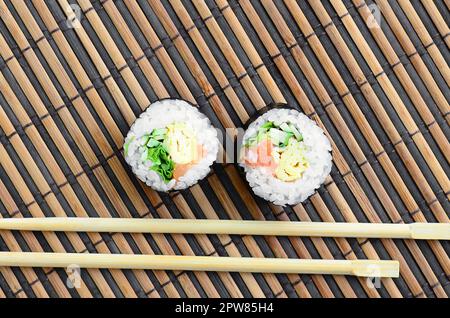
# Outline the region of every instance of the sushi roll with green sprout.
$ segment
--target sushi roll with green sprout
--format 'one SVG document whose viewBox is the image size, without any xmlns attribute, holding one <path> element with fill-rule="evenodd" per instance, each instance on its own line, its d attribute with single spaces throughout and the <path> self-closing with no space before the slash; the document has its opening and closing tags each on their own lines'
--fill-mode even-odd
<svg viewBox="0 0 450 318">
<path fill-rule="evenodd" d="M 208 174 L 211 166 L 216 159 L 219 147 L 216 129 L 211 126 L 209 119 L 196 108 L 185 101 L 166 99 L 151 104 L 134 123 L 125 139 L 124 150 L 125 160 L 131 167 L 135 175 L 149 186 L 158 191 L 182 190 L 193 185 Z"/>
</svg>

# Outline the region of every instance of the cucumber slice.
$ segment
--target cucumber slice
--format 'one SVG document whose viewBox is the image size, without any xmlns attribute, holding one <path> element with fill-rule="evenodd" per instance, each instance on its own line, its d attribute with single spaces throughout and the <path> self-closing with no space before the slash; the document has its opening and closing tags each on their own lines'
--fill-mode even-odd
<svg viewBox="0 0 450 318">
<path fill-rule="evenodd" d="M 250 137 L 245 141 L 244 146 L 246 147 L 250 147 L 254 146 L 257 142 L 257 140 L 256 136 L 251 136 L 253 137 Z"/>
<path fill-rule="evenodd" d="M 271 140 L 273 144 L 277 146 L 281 144 L 286 140 L 288 133 L 285 132 L 281 130 L 273 128 L 272 127 L 269 131 L 269 135 Z"/>
<path fill-rule="evenodd" d="M 165 135 L 154 135 L 156 136 L 152 136 L 152 138 L 158 141 L 161 141 L 165 139 Z"/>
<path fill-rule="evenodd" d="M 143 146 L 147 144 L 150 138 L 150 135 L 148 134 L 143 135 L 140 139 L 140 144 Z"/>
<path fill-rule="evenodd" d="M 262 125 L 261 125 L 259 129 L 261 130 L 265 130 L 265 131 L 269 130 L 269 129 L 274 127 L 274 123 L 271 121 L 269 121 L 267 122 Z"/>
<path fill-rule="evenodd" d="M 167 128 L 161 128 L 157 129 L 154 129 L 151 134 L 153 136 L 161 136 L 166 134 L 167 132 Z"/>
<path fill-rule="evenodd" d="M 290 126 L 285 122 L 283 123 L 278 127 L 285 132 L 291 133 L 292 132 Z"/>
<path fill-rule="evenodd" d="M 265 131 L 260 130 L 260 132 L 259 130 L 256 138 L 256 142 L 258 143 L 267 137 L 267 132 Z"/>
<path fill-rule="evenodd" d="M 134 141 L 135 137 L 136 136 L 132 136 L 129 140 L 129 141 L 124 144 L 124 153 L 126 157 L 128 154 L 129 145 Z"/>
<path fill-rule="evenodd" d="M 289 126 L 291 130 L 291 131 L 294 135 L 295 137 L 298 141 L 302 141 L 303 139 L 303 137 L 297 129 L 293 124 L 289 124 Z"/>
<path fill-rule="evenodd" d="M 291 133 L 286 133 L 285 139 L 283 141 L 281 145 L 280 143 L 280 147 L 286 147 L 288 145 L 289 141 L 294 135 Z"/>
<path fill-rule="evenodd" d="M 150 139 L 146 145 L 150 148 L 158 146 L 161 142 L 155 139 L 151 138 Z"/>
<path fill-rule="evenodd" d="M 149 151 L 147 147 L 141 155 L 140 159 L 142 162 L 146 162 L 148 159 L 148 151 Z"/>
</svg>

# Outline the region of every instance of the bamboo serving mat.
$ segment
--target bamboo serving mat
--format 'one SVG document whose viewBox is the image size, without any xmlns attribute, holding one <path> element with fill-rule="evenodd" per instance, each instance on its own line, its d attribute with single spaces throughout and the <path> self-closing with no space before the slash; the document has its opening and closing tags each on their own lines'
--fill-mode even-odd
<svg viewBox="0 0 450 318">
<path fill-rule="evenodd" d="M 55 216 L 201 218 L 359 222 L 449 222 L 449 184 L 450 61 L 450 0 L 351 1 L 235 0 L 182 1 L 130 0 L 107 1 L 0 0 L 0 211 L 3 218 Z M 449 242 L 421 241 L 207 235 L 168 235 L 12 232 L 0 232 L 0 251 L 20 251 L 170 254 L 258 257 L 348 259 L 399 259 L 401 278 L 381 280 L 380 288 L 372 288 L 364 278 L 338 276 L 82 269 L 80 288 L 69 288 L 66 281 L 72 274 L 64 269 L 40 268 L 0 268 L 0 297 L 430 297 L 450 296 Z M 215 164 L 210 175 L 190 190 L 160 195 L 137 181 L 122 158 L 122 141 L 133 121 L 150 103 L 166 97 L 181 98 L 196 104 L 218 128 L 240 127 L 260 109 L 272 102 L 288 103 L 308 115 L 326 130 L 332 141 L 334 164 L 330 178 L 310 199 L 294 207 L 276 207 L 253 195 L 234 164 Z"/>
</svg>

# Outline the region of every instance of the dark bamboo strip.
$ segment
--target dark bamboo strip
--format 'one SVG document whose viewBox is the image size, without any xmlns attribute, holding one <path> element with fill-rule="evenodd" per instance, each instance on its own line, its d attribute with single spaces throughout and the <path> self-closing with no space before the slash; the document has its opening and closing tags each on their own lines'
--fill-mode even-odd
<svg viewBox="0 0 450 318">
<path fill-rule="evenodd" d="M 448 21 L 446 22 L 441 15 L 438 10 L 435 3 L 432 1 L 421 0 L 422 3 L 433 22 L 439 31 L 442 37 L 447 45 L 448 48 L 450 48 L 450 39 L 448 36 L 450 33 L 450 29 L 448 26 Z"/>
<path fill-rule="evenodd" d="M 450 148 L 449 142 L 439 126 L 440 125 L 434 125 L 436 119 L 431 112 L 417 89 L 399 59 L 380 27 L 371 27 L 369 29 L 388 60 L 395 73 L 401 82 L 413 103 L 420 114 L 425 124 L 428 128 L 435 139 L 443 154 L 449 162 L 450 155 L 447 150 Z M 353 3 L 360 8 L 358 10 L 362 17 L 366 21 L 370 21 L 375 18 L 371 15 L 370 9 L 365 5 L 359 6 L 365 3 L 357 0 L 353 1 Z M 333 1 L 332 3 L 339 16 L 348 13 L 348 12 L 342 2 L 338 1 Z M 443 113 L 447 113 L 450 107 L 447 103 L 447 108 L 443 110 Z M 346 15 L 345 19 L 350 20 L 349 15 Z M 354 23 L 350 22 L 354 27 Z M 394 65 L 398 65 L 395 68 Z"/>
<path fill-rule="evenodd" d="M 6 298 L 6 294 L 5 293 L 3 290 L 3 288 L 0 288 L 0 298 Z"/>
<path fill-rule="evenodd" d="M 27 280 L 28 284 L 32 284 L 30 283 L 35 281 L 39 282 L 32 287 L 34 294 L 37 296 L 47 297 L 48 295 L 42 284 L 38 279 L 37 273 L 32 269 L 23 269 L 22 271 Z M 0 179 L 0 196 L 1 200 L 5 207 L 6 212 L 9 212 L 9 214 L 17 212 L 18 208 L 13 199 L 7 190 L 5 185 Z M 20 251 L 20 247 L 13 235 L 7 232 L 2 234 L 2 238 L 5 243 L 10 251 Z M 4 115 L 1 112 L 0 115 Z"/>
<path fill-rule="evenodd" d="M 444 1 L 446 5 L 448 10 L 449 9 L 450 11 L 450 4 L 449 0 L 444 0 Z"/>
<path fill-rule="evenodd" d="M 380 10 L 393 31 L 407 56 L 410 56 L 410 60 L 413 65 L 425 83 L 432 97 L 438 106 L 443 116 L 449 112 L 449 104 L 444 95 L 437 85 L 430 70 L 426 66 L 421 56 L 417 54 L 412 55 L 416 50 L 414 45 L 391 7 L 387 1 L 377 1 L 377 5 L 379 6 Z M 434 42 L 430 42 L 423 46 L 428 49 L 432 46 L 435 46 Z M 449 119 L 447 116 L 447 123 L 449 123 Z"/>
<path fill-rule="evenodd" d="M 363 37 L 351 18 L 347 15 L 345 18 L 344 24 L 352 38 L 363 55 L 368 62 L 369 66 L 374 74 L 382 74 L 376 78 L 380 85 L 383 89 L 405 126 L 425 160 L 439 182 L 444 192 L 447 193 L 450 187 L 450 183 L 443 170 L 417 126 L 397 92 L 381 67 L 366 41 Z M 313 2 L 309 2 L 317 12 L 321 19 L 324 26 L 333 21 L 324 10 L 323 6 Z M 329 29 L 333 29 L 336 27 L 332 24 Z"/>
<path fill-rule="evenodd" d="M 239 21 L 233 12 L 231 7 L 226 0 L 216 0 L 216 4 L 233 31 L 237 39 L 251 61 L 252 64 L 261 78 L 263 82 L 273 98 L 274 102 L 279 103 L 286 103 L 285 99 L 265 65 L 246 33 L 245 28 L 241 25 Z"/>
<path fill-rule="evenodd" d="M 343 60 L 354 73 L 354 77 L 360 81 L 361 89 L 366 98 L 379 119 L 385 127 L 385 130 L 402 159 L 408 164 L 408 168 L 417 183 L 427 202 L 434 203 L 436 198 L 431 188 L 426 181 L 425 177 L 418 167 L 410 153 L 407 149 L 398 132 L 381 105 L 380 101 L 373 90 L 370 85 L 366 85 L 367 81 L 361 70 L 343 41 L 334 25 L 331 25 L 327 30 L 327 32 L 340 53 L 344 56 Z M 326 21 L 331 20 L 322 7 L 318 3 L 310 2 L 314 8 L 320 12 L 319 17 L 322 18 L 322 25 L 326 25 Z M 430 205 L 434 209 L 437 218 L 443 221 L 447 221 L 448 218 L 439 204 Z"/>
<path fill-rule="evenodd" d="M 254 106 L 259 109 L 266 105 L 263 100 L 244 67 L 239 60 L 235 52 L 214 18 L 207 19 L 207 17 L 211 16 L 211 12 L 203 1 L 194 1 L 194 5 L 200 14 L 204 22 L 232 68 L 236 76 L 248 94 Z M 179 13 L 178 9 L 182 9 L 180 1 L 170 1 L 175 11 Z"/>
<path fill-rule="evenodd" d="M 224 91 L 228 99 L 232 102 L 234 107 L 237 109 L 239 117 L 243 123 L 248 119 L 248 115 L 245 110 L 238 97 L 227 80 L 225 76 L 221 71 L 219 66 L 212 56 L 209 50 L 206 45 L 202 48 L 201 52 L 203 55 L 204 59 L 209 61 L 210 67 L 212 69 L 214 69 L 214 74 L 217 74 L 217 80 L 219 84 Z M 194 24 L 194 28 L 190 29 L 189 34 L 192 38 L 195 41 L 199 36 L 198 30 L 196 30 Z M 137 9 L 133 3 L 128 2 L 126 3 L 129 9 L 133 10 L 137 16 L 142 13 Z M 188 29 L 193 25 L 193 21 L 189 21 L 190 25 L 185 25 L 185 28 Z"/>
<path fill-rule="evenodd" d="M 442 55 L 440 51 L 436 45 L 429 45 L 434 42 L 427 29 L 423 23 L 412 5 L 410 1 L 404 0 L 399 0 L 399 4 L 413 26 L 415 31 L 416 32 L 432 58 L 437 67 L 437 68 L 445 79 L 448 85 L 450 85 L 450 74 L 448 65 Z"/>
<path fill-rule="evenodd" d="M 5 268 L 0 271 L 1 276 L 2 274 L 3 279 L 7 281 L 9 285 L 8 289 L 12 291 L 17 291 L 14 293 L 14 297 L 21 298 L 26 298 L 27 296 L 25 292 L 21 289 L 20 284 L 17 280 L 15 276 L 13 274 L 10 268 Z"/>
</svg>

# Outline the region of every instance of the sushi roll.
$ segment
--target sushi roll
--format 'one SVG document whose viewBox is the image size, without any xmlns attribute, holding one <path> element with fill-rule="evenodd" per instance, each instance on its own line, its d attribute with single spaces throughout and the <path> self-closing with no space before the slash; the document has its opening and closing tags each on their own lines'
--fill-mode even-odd
<svg viewBox="0 0 450 318">
<path fill-rule="evenodd" d="M 193 185 L 208 174 L 211 166 L 216 159 L 219 147 L 216 129 L 212 127 L 208 118 L 187 102 L 180 100 L 165 99 L 151 104 L 145 112 L 135 121 L 125 139 L 124 154 L 126 162 L 131 166 L 132 170 L 137 177 L 155 190 L 165 192 L 172 190 L 181 190 Z"/>
<path fill-rule="evenodd" d="M 331 145 L 323 130 L 305 115 L 293 109 L 278 108 L 269 110 L 250 124 L 243 137 L 240 155 L 240 164 L 245 170 L 246 178 L 255 194 L 278 205 L 292 205 L 300 203 L 310 196 L 323 183 L 330 172 L 332 166 Z"/>
</svg>

